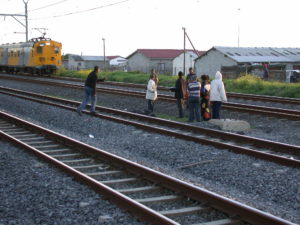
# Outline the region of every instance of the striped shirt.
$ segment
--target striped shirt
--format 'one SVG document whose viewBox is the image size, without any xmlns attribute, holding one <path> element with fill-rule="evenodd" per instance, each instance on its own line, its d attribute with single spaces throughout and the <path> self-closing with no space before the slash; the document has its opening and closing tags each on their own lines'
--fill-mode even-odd
<svg viewBox="0 0 300 225">
<path fill-rule="evenodd" d="M 188 84 L 188 96 L 191 97 L 196 97 L 200 98 L 200 95 L 201 83 L 196 81 L 194 81 Z"/>
</svg>

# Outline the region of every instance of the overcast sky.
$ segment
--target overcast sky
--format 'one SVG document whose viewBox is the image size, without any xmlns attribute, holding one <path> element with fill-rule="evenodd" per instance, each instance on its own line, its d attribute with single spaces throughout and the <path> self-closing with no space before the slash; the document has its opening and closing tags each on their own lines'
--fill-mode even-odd
<svg viewBox="0 0 300 225">
<path fill-rule="evenodd" d="M 214 46 L 225 46 L 238 47 L 238 35 L 240 38 L 239 47 L 300 47 L 299 10 L 299 0 L 272 1 L 266 0 L 29 0 L 28 4 L 29 26 L 29 38 L 37 37 L 41 34 L 32 28 L 46 28 L 47 36 L 63 44 L 63 53 L 68 53 L 90 55 L 103 55 L 103 42 L 101 38 L 105 38 L 106 55 L 120 55 L 126 57 L 139 48 L 150 48 L 183 49 L 183 32 L 182 27 L 186 27 L 186 30 L 194 45 L 199 50 L 207 50 Z M 0 44 L 5 43 L 25 41 L 25 28 L 11 17 L 0 16 Z M 0 14 L 12 14 L 19 13 L 24 14 L 24 5 L 23 0 L 0 0 Z M 24 22 L 23 16 L 17 18 Z M 187 49 L 191 47 L 187 42 Z M 237 31 L 240 26 L 240 32 Z"/>
</svg>

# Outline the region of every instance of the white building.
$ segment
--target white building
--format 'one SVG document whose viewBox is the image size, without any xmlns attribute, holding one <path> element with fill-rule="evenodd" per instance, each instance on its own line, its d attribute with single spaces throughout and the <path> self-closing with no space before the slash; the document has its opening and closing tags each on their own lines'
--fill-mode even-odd
<svg viewBox="0 0 300 225">
<path fill-rule="evenodd" d="M 300 70 L 300 48 L 278 48 L 238 47 L 213 47 L 195 60 L 195 70 L 197 75 L 206 74 L 213 78 L 216 72 L 217 71 L 221 71 L 225 78 L 234 78 L 234 76 L 238 76 L 241 72 L 250 72 L 259 76 L 263 77 L 263 68 L 262 64 L 267 64 L 270 69 L 270 79 L 285 81 L 286 79 L 286 70 Z"/>
<path fill-rule="evenodd" d="M 184 55 L 184 51 L 181 49 L 138 49 L 127 57 L 128 61 L 128 71 L 138 71 L 148 73 L 154 68 L 159 74 L 176 75 L 180 71 L 184 72 L 183 69 Z M 200 55 L 204 53 L 203 51 L 186 50 L 185 55 L 185 63 L 186 75 L 189 67 L 194 67 L 194 60 Z"/>
</svg>

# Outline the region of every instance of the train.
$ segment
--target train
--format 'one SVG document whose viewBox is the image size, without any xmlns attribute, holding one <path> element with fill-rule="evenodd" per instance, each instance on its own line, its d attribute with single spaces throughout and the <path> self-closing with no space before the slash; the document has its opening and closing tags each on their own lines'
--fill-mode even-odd
<svg viewBox="0 0 300 225">
<path fill-rule="evenodd" d="M 42 75 L 50 75 L 54 73 L 62 64 L 62 44 L 49 38 L 41 37 L 37 38 L 33 38 L 27 42 L 14 43 L 10 44 L 4 44 L 0 45 L 0 72 L 15 73 L 21 72 L 22 73 L 26 73 Z"/>
</svg>

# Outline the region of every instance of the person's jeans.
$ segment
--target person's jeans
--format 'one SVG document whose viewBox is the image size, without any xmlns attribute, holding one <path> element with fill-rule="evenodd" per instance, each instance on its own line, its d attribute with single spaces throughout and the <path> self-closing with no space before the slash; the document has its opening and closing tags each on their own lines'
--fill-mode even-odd
<svg viewBox="0 0 300 225">
<path fill-rule="evenodd" d="M 95 111 L 96 96 L 93 94 L 94 90 L 94 88 L 88 87 L 86 85 L 84 90 L 85 96 L 82 103 L 81 104 L 78 108 L 77 110 L 80 111 L 82 111 L 85 107 L 87 104 L 89 100 L 90 97 L 91 99 L 91 106 L 90 111 L 93 112 Z"/>
<path fill-rule="evenodd" d="M 194 114 L 196 117 L 196 119 L 199 123 L 200 119 L 200 98 L 194 97 L 189 97 L 188 102 L 189 100 L 189 122 L 192 122 L 194 119 Z"/>
<path fill-rule="evenodd" d="M 212 106 L 212 119 L 220 119 L 220 110 L 222 103 L 221 101 L 213 101 L 211 102 Z"/>
<path fill-rule="evenodd" d="M 148 109 L 149 113 L 153 113 L 154 109 L 154 100 L 149 100 L 148 98 Z"/>
</svg>

